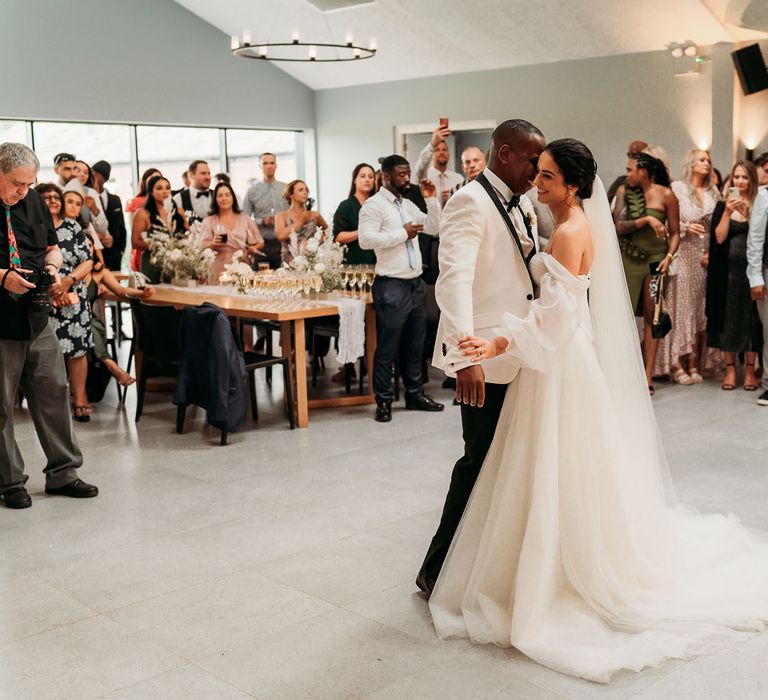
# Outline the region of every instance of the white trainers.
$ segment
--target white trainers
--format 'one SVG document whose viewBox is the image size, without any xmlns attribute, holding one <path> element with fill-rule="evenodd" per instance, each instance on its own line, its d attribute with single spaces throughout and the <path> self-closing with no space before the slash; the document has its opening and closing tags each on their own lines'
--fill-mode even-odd
<svg viewBox="0 0 768 700">
<path fill-rule="evenodd" d="M 758 397 L 757 401 L 757 405 L 768 406 L 768 390 L 766 390 Z"/>
</svg>

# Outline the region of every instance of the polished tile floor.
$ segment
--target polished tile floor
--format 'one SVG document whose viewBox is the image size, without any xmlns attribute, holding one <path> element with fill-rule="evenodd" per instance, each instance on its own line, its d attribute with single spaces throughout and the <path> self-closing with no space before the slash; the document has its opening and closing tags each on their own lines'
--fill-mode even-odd
<svg viewBox="0 0 768 700">
<path fill-rule="evenodd" d="M 87 461 L 80 474 L 101 487 L 100 497 L 82 502 L 43 495 L 41 453 L 25 409 L 17 413 L 17 435 L 28 465 L 33 508 L 19 512 L 0 508 L 0 699 L 234 699 L 373 698 L 501 699 L 607 698 L 748 700 L 768 697 L 768 633 L 720 655 L 618 676 L 610 686 L 599 686 L 554 673 L 511 651 L 436 640 L 425 604 L 411 584 L 435 526 L 450 473 L 461 447 L 458 409 L 448 405 L 443 415 L 395 411 L 391 425 L 375 424 L 370 408 L 313 412 L 309 429 L 290 432 L 279 408 L 279 380 L 272 395 L 260 379 L 261 420 L 219 447 L 217 432 L 206 427 L 201 413 L 189 415 L 185 435 L 174 433 L 174 411 L 167 394 L 150 395 L 146 412 L 138 425 L 133 423 L 134 389 L 125 410 L 118 408 L 112 386 L 89 424 L 76 427 Z M 698 387 L 661 386 L 654 400 L 680 499 L 705 511 L 732 510 L 750 525 L 768 532 L 768 409 L 755 406 L 755 395 L 739 391 L 726 394 L 712 381 Z M 432 380 L 433 394 L 445 400 L 449 395 Z"/>
</svg>

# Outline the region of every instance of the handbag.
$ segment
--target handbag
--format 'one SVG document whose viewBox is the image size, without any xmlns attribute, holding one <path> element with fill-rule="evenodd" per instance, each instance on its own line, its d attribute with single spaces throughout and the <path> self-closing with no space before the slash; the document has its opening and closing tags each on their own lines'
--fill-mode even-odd
<svg viewBox="0 0 768 700">
<path fill-rule="evenodd" d="M 670 316 L 666 309 L 664 294 L 664 284 L 666 279 L 666 275 L 659 275 L 659 279 L 657 287 L 653 320 L 651 330 L 653 339 L 660 339 L 665 337 L 672 329 L 672 321 Z"/>
</svg>

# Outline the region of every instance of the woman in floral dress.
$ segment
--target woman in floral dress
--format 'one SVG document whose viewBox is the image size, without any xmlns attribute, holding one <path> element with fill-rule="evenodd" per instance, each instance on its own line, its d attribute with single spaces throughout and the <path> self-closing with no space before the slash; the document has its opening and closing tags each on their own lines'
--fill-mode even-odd
<svg viewBox="0 0 768 700">
<path fill-rule="evenodd" d="M 51 212 L 57 232 L 59 248 L 63 258 L 63 264 L 59 271 L 60 281 L 50 287 L 52 304 L 51 319 L 66 363 L 75 421 L 89 422 L 92 409 L 88 401 L 85 387 L 88 370 L 87 353 L 92 348 L 90 304 L 87 299 L 87 290 L 83 279 L 92 269 L 92 260 L 85 230 L 79 220 L 84 198 L 76 191 L 69 191 L 62 196 L 60 190 L 54 185 L 44 185 L 42 195 Z"/>
<path fill-rule="evenodd" d="M 672 182 L 672 188 L 679 202 L 680 210 L 680 231 L 681 241 L 676 262 L 672 267 L 667 287 L 666 298 L 672 322 L 672 331 L 659 343 L 653 375 L 660 376 L 668 375 L 678 384 L 689 385 L 703 381 L 700 371 L 700 355 L 706 330 L 705 303 L 710 224 L 715 205 L 719 199 L 719 194 L 713 183 L 713 172 L 709 151 L 693 149 L 688 152 L 684 163 L 682 180 Z"/>
</svg>

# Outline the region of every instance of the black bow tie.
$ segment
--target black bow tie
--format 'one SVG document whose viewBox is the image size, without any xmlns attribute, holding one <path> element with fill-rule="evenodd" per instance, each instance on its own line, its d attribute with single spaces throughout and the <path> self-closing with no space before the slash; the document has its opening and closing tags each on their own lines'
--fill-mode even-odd
<svg viewBox="0 0 768 700">
<path fill-rule="evenodd" d="M 510 199 L 507 205 L 507 212 L 510 212 L 511 210 L 519 205 L 520 195 L 513 194 Z"/>
<path fill-rule="evenodd" d="M 210 192 L 206 191 L 201 191 L 203 192 L 197 192 L 196 194 L 196 198 L 204 197 L 208 197 L 210 196 Z"/>
</svg>

